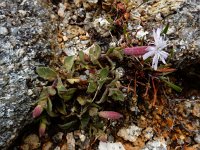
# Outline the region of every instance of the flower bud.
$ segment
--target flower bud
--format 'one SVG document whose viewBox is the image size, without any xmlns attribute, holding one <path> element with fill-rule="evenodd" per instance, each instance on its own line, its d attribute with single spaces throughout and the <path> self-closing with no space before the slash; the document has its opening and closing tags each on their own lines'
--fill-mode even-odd
<svg viewBox="0 0 200 150">
<path fill-rule="evenodd" d="M 140 56 L 144 55 L 147 51 L 146 48 L 147 50 L 147 46 L 135 46 L 137 47 L 132 47 L 126 48 L 124 49 L 124 53 L 125 55 Z"/>
<path fill-rule="evenodd" d="M 45 134 L 46 128 L 46 123 L 42 121 L 40 124 L 39 129 L 39 137 L 41 137 Z"/>
<path fill-rule="evenodd" d="M 123 115 L 117 112 L 113 111 L 101 111 L 100 113 L 99 111 L 99 116 L 103 118 L 114 120 L 119 119 L 123 117 Z"/>
<path fill-rule="evenodd" d="M 41 105 L 37 105 L 34 109 L 32 113 L 33 118 L 35 118 L 41 115 L 42 111 L 43 111 L 43 107 Z"/>
</svg>

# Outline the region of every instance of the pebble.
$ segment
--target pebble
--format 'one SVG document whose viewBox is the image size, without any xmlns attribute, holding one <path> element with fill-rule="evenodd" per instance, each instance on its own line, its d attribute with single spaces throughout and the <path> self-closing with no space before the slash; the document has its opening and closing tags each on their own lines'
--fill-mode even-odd
<svg viewBox="0 0 200 150">
<path fill-rule="evenodd" d="M 36 149 L 40 147 L 40 143 L 39 138 L 36 134 L 31 134 L 29 135 L 25 138 L 24 143 L 26 144 L 33 149 Z"/>
<path fill-rule="evenodd" d="M 53 136 L 53 138 L 54 142 L 58 143 L 58 142 L 62 141 L 62 140 L 64 133 L 60 132 L 57 133 L 57 134 Z"/>
<path fill-rule="evenodd" d="M 125 150 L 125 149 L 121 142 L 111 143 L 113 142 L 104 142 L 100 141 L 99 144 L 98 149 L 101 150 Z"/>
<path fill-rule="evenodd" d="M 196 134 L 194 138 L 194 141 L 199 144 L 200 144 L 200 134 Z"/>
<path fill-rule="evenodd" d="M 48 150 L 52 149 L 52 147 L 53 143 L 49 141 L 42 146 L 42 150 Z"/>
<path fill-rule="evenodd" d="M 147 140 L 151 139 L 153 137 L 154 133 L 153 128 L 149 127 L 147 127 L 143 132 L 144 135 Z"/>
<path fill-rule="evenodd" d="M 99 1 L 97 0 L 87 0 L 88 3 L 97 3 Z"/>
<path fill-rule="evenodd" d="M 8 33 L 8 29 L 5 27 L 0 27 L 0 35 L 7 35 Z"/>
<path fill-rule="evenodd" d="M 23 16 L 25 16 L 27 12 L 23 10 L 18 10 L 19 13 Z"/>
<path fill-rule="evenodd" d="M 65 14 L 65 12 L 66 6 L 61 3 L 60 2 L 59 7 L 60 7 L 58 11 L 58 15 L 63 18 L 64 18 Z"/>
<path fill-rule="evenodd" d="M 144 148 L 141 149 L 143 150 L 167 150 L 167 146 L 166 141 L 162 138 L 157 138 L 157 139 L 147 142 L 147 143 Z"/>
<path fill-rule="evenodd" d="M 135 142 L 140 134 L 141 134 L 142 128 L 140 128 L 137 126 L 133 124 L 134 125 L 132 125 L 127 128 L 123 127 L 125 128 L 121 128 L 117 134 L 118 136 L 123 138 L 124 140 L 132 142 Z"/>
</svg>

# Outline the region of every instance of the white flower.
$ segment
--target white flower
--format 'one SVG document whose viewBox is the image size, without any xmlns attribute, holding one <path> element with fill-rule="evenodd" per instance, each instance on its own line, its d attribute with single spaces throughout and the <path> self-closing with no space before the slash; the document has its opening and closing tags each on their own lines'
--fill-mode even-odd
<svg viewBox="0 0 200 150">
<path fill-rule="evenodd" d="M 148 58 L 149 57 L 153 56 L 152 68 L 155 70 L 157 70 L 158 62 L 159 60 L 163 62 L 165 65 L 166 63 L 165 59 L 166 60 L 169 54 L 166 52 L 162 50 L 166 47 L 167 47 L 167 40 L 166 42 L 160 34 L 161 34 L 161 29 L 159 28 L 155 31 L 154 29 L 153 31 L 154 43 L 155 46 L 148 46 L 146 50 L 147 51 L 149 51 L 143 55 L 143 58 L 144 60 Z"/>
</svg>

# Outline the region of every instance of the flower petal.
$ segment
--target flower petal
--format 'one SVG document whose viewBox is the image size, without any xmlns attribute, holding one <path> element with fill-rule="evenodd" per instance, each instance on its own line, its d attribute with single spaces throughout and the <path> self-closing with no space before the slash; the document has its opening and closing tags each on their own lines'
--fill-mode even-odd
<svg viewBox="0 0 200 150">
<path fill-rule="evenodd" d="M 145 60 L 150 57 L 154 55 L 155 55 L 155 49 L 156 51 L 155 47 L 149 47 L 147 48 L 148 52 L 143 55 L 143 60 Z"/>
<path fill-rule="evenodd" d="M 165 60 L 169 55 L 170 54 L 164 51 L 160 51 L 161 58 L 162 56 Z"/>
<path fill-rule="evenodd" d="M 153 56 L 152 68 L 155 70 L 157 70 L 158 63 L 159 57 L 158 53 L 157 55 L 156 53 L 154 57 Z"/>
<path fill-rule="evenodd" d="M 161 61 L 165 64 L 166 64 L 166 62 L 164 58 L 162 57 L 160 57 Z"/>
</svg>

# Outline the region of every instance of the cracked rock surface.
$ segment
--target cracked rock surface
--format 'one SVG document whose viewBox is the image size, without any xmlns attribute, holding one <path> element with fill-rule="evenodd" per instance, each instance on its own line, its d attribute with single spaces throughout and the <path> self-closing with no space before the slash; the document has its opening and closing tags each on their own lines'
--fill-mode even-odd
<svg viewBox="0 0 200 150">
<path fill-rule="evenodd" d="M 35 86 L 33 81 L 35 81 L 36 75 L 34 71 L 35 66 L 39 65 L 40 59 L 45 55 L 49 54 L 49 47 L 47 33 L 51 31 L 52 27 L 48 27 L 48 11 L 43 7 L 41 7 L 39 1 L 17 0 L 1 0 L 0 3 L 0 71 L 0 130 L 0 149 L 6 149 L 9 145 L 16 137 L 21 129 L 29 122 L 31 121 L 30 111 L 31 107 L 34 102 L 34 96 L 35 92 L 33 90 Z"/>
</svg>

